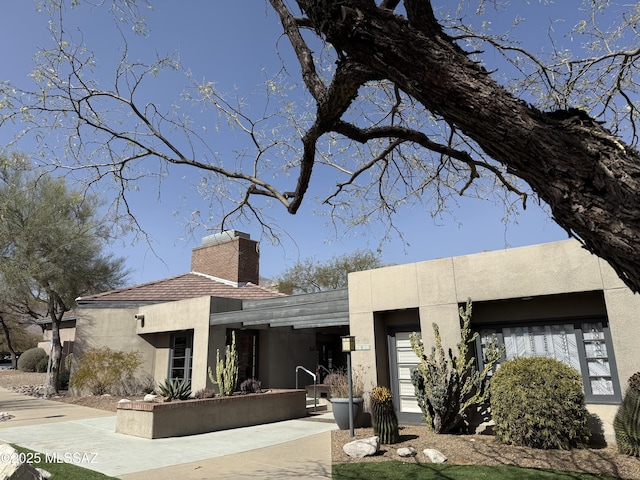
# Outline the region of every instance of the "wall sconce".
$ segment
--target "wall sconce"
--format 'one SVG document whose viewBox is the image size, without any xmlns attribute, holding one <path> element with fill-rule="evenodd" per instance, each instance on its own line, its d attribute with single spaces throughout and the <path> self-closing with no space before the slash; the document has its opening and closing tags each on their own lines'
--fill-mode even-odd
<svg viewBox="0 0 640 480">
<path fill-rule="evenodd" d="M 351 352 L 356 350 L 355 337 L 356 336 L 343 336 L 341 337 L 342 345 L 342 352 Z"/>
</svg>

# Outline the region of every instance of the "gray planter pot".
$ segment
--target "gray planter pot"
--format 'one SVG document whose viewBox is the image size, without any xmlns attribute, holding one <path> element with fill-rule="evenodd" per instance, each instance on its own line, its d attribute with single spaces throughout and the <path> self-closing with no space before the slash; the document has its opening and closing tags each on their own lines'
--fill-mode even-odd
<svg viewBox="0 0 640 480">
<path fill-rule="evenodd" d="M 340 430 L 346 430 L 350 428 L 349 421 L 349 398 L 331 398 L 332 409 L 334 417 Z M 359 397 L 357 398 L 353 398 L 353 409 L 354 427 L 358 427 L 362 426 L 364 417 L 363 398 Z"/>
</svg>

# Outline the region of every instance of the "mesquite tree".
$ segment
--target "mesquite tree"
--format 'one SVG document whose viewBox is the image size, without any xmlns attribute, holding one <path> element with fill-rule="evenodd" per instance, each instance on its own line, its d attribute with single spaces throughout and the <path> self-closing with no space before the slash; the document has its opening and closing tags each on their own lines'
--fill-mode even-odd
<svg viewBox="0 0 640 480">
<path fill-rule="evenodd" d="M 1 122 L 26 121 L 23 135 L 67 130 L 66 157 L 57 164 L 66 169 L 86 169 L 91 181 L 116 176 L 122 199 L 131 183 L 149 173 L 148 159 L 161 161 L 155 174 L 166 174 L 170 164 L 192 165 L 208 175 L 199 188 L 223 209 L 216 212 L 220 228 L 247 215 L 255 216 L 268 231 L 272 228 L 262 208 L 278 202 L 294 215 L 299 209 L 318 170 L 335 172 L 335 186 L 322 200 L 334 217 L 356 226 L 376 216 L 390 222 L 397 209 L 409 202 L 425 201 L 436 215 L 451 195 L 485 196 L 501 191 L 520 198 L 525 206 L 528 194 L 547 204 L 555 221 L 592 252 L 605 259 L 632 290 L 640 292 L 640 156 L 637 151 L 638 89 L 638 9 L 591 0 L 581 2 L 583 16 L 566 35 L 579 40 L 567 47 L 560 36 L 553 37 L 557 24 L 548 26 L 550 40 L 544 50 L 527 49 L 517 40 L 519 17 L 505 32 L 489 31 L 491 9 L 508 8 L 507 2 L 491 1 L 381 0 L 269 0 L 295 53 L 282 60 L 297 62 L 310 101 L 296 107 L 289 101 L 255 119 L 240 99 L 218 93 L 214 82 L 194 80 L 183 98 L 204 108 L 209 107 L 248 138 L 248 147 L 239 149 L 237 158 L 219 158 L 214 146 L 180 110 L 164 109 L 141 94 L 148 79 L 155 78 L 164 69 L 183 69 L 175 59 L 163 58 L 149 64 L 130 59 L 126 48 L 110 87 L 104 87 L 92 76 L 97 59 L 63 27 L 65 11 L 50 1 L 55 48 L 42 51 L 33 77 L 39 87 L 30 92 L 10 87 L 3 89 Z M 109 3 L 119 20 L 132 19 L 136 31 L 144 30 L 133 1 L 115 0 Z M 268 95 L 277 96 L 281 78 L 266 82 Z M 293 186 L 276 173 L 284 171 L 295 179 Z M 538 8 L 551 8 L 545 1 Z"/>
<path fill-rule="evenodd" d="M 126 275 L 122 260 L 103 253 L 107 232 L 103 220 L 98 214 L 98 198 L 68 188 L 63 178 L 55 178 L 32 169 L 23 157 L 14 156 L 10 158 L 0 157 L 0 262 L 0 277 L 7 288 L 14 292 L 15 297 L 14 304 L 31 305 L 32 313 L 48 317 L 52 322 L 51 373 L 49 377 L 48 393 L 58 392 L 58 377 L 62 356 L 60 328 L 64 315 L 75 307 L 77 297 L 87 294 L 96 293 L 121 286 Z"/>
</svg>

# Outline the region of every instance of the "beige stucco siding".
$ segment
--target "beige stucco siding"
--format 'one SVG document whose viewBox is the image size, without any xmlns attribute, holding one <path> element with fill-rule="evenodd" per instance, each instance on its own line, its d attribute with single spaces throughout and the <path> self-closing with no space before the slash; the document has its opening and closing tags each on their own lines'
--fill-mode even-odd
<svg viewBox="0 0 640 480">
<path fill-rule="evenodd" d="M 352 357 L 368 373 L 367 382 L 374 384 L 388 379 L 387 335 L 388 319 L 401 318 L 405 309 L 418 309 L 420 326 L 427 348 L 433 344 L 432 323 L 438 323 L 445 348 L 455 348 L 460 338 L 458 307 L 469 298 L 478 306 L 478 322 L 507 321 L 599 315 L 607 314 L 620 385 L 623 391 L 628 378 L 640 369 L 640 361 L 637 357 L 636 339 L 640 336 L 640 296 L 631 292 L 607 263 L 583 249 L 576 240 L 551 243 L 383 268 L 349 274 L 350 331 L 360 349 Z M 610 434 L 610 421 L 616 406 L 589 406 L 599 412 Z"/>
</svg>

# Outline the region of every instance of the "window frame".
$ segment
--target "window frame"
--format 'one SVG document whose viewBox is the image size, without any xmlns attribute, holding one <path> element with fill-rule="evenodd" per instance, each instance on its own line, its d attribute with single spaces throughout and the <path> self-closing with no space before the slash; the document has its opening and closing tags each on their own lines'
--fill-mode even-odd
<svg viewBox="0 0 640 480">
<path fill-rule="evenodd" d="M 590 316 L 586 317 L 556 318 L 492 323 L 471 324 L 473 331 L 478 333 L 475 343 L 476 352 L 475 357 L 481 371 L 484 367 L 483 348 L 480 332 L 484 330 L 495 330 L 499 347 L 504 345 L 503 329 L 510 328 L 558 325 L 565 325 L 569 324 L 573 326 L 576 339 L 580 370 L 585 398 L 585 404 L 621 404 L 621 392 L 615 355 L 608 319 L 604 316 Z M 586 353 L 584 335 L 582 325 L 586 323 L 601 323 L 607 354 L 607 360 L 609 364 L 613 389 L 613 395 L 598 395 L 593 393 L 591 385 Z M 507 360 L 504 354 L 499 363 Z"/>
</svg>

